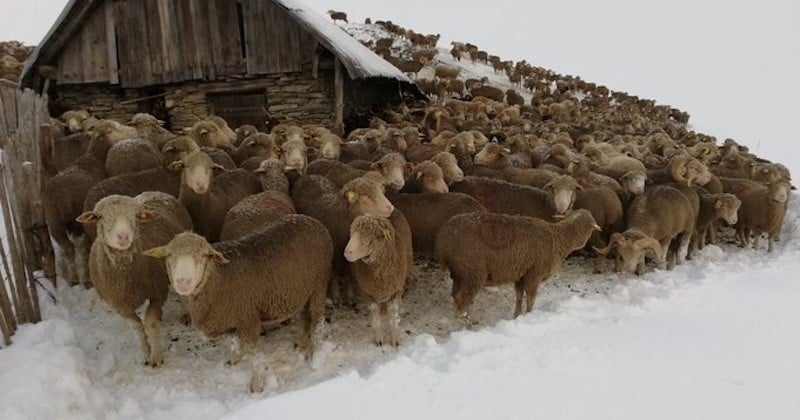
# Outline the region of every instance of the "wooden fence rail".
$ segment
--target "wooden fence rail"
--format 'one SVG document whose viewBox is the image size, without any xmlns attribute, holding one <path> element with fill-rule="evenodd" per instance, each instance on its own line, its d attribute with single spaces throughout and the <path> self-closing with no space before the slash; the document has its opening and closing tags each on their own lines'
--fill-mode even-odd
<svg viewBox="0 0 800 420">
<path fill-rule="evenodd" d="M 45 222 L 42 195 L 45 180 L 42 168 L 42 149 L 51 150 L 54 134 L 49 122 L 46 96 L 40 96 L 30 90 L 21 91 L 12 86 L 0 83 L 0 148 L 2 152 L 0 159 L 0 211 L 3 217 L 1 229 L 0 253 L 2 260 L 0 267 L 0 328 L 5 345 L 11 344 L 11 337 L 19 324 L 41 321 L 38 294 L 39 275 L 51 279 L 55 285 L 55 265 L 53 249 Z"/>
</svg>

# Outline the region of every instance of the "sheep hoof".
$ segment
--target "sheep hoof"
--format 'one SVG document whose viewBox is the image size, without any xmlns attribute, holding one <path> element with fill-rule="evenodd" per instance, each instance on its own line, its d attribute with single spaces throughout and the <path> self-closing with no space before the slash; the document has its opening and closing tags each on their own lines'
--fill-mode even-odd
<svg viewBox="0 0 800 420">
<path fill-rule="evenodd" d="M 163 356 L 159 356 L 154 358 L 148 363 L 152 369 L 156 369 L 162 366 L 163 364 Z"/>
<path fill-rule="evenodd" d="M 250 385 L 250 392 L 255 394 L 256 393 L 263 393 L 264 391 L 264 386 L 263 382 L 259 381 L 252 381 Z"/>
</svg>

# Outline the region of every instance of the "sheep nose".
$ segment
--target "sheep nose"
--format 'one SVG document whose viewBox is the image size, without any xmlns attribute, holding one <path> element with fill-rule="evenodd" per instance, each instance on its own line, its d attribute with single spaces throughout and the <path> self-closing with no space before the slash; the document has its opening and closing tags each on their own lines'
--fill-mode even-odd
<svg viewBox="0 0 800 420">
<path fill-rule="evenodd" d="M 120 232 L 122 233 L 117 233 L 116 237 L 119 244 L 126 244 L 130 242 L 130 234 L 126 232 Z"/>
</svg>

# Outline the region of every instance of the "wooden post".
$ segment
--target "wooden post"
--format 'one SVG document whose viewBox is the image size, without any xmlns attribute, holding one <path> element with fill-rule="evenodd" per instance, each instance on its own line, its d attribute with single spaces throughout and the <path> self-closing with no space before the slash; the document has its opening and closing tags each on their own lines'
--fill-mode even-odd
<svg viewBox="0 0 800 420">
<path fill-rule="evenodd" d="M 333 132 L 340 136 L 344 136 L 343 111 L 344 113 L 344 74 L 343 67 L 339 59 L 335 58 L 334 75 L 334 93 L 335 97 L 334 106 L 334 111 Z"/>
<path fill-rule="evenodd" d="M 32 311 L 30 297 L 28 292 L 23 260 L 18 248 L 17 237 L 14 224 L 10 215 L 11 209 L 8 201 L 6 177 L 5 161 L 0 164 L 0 205 L 7 231 L 7 237 L 13 272 L 13 281 L 16 287 L 15 305 L 17 318 L 20 323 L 27 323 L 32 321 L 31 315 Z"/>
<path fill-rule="evenodd" d="M 7 327 L 11 334 L 16 330 L 16 325 L 14 313 L 11 304 L 11 300 L 9 297 L 9 291 L 12 298 L 15 293 L 12 282 L 8 281 L 11 279 L 11 273 L 8 271 L 7 260 L 5 252 L 5 247 L 0 239 L 0 251 L 3 257 L 3 262 L 5 266 L 5 272 L 0 277 L 0 313 L 3 318 L 3 326 Z M 6 285 L 7 281 L 10 286 L 10 290 L 6 289 Z"/>
</svg>

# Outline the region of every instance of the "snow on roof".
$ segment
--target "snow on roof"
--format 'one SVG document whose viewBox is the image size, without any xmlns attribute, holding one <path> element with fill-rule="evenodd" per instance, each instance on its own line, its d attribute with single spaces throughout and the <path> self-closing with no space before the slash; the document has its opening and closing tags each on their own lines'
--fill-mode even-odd
<svg viewBox="0 0 800 420">
<path fill-rule="evenodd" d="M 408 83 L 413 83 L 404 73 L 363 45 L 339 27 L 327 16 L 313 9 L 303 0 L 275 0 L 278 4 L 283 6 L 299 23 L 314 34 L 316 38 L 340 60 L 347 70 L 351 78 L 356 79 L 375 77 L 389 78 Z"/>
</svg>

